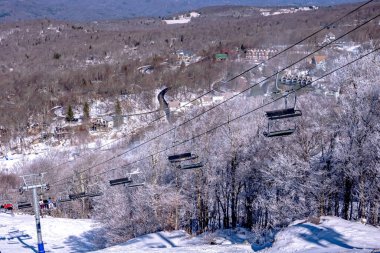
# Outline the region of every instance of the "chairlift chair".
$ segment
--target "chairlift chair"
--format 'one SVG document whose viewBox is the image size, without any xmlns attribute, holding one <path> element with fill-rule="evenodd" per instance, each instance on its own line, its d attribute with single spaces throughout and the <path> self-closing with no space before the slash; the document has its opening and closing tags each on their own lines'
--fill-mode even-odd
<svg viewBox="0 0 380 253">
<path fill-rule="evenodd" d="M 113 186 L 123 184 L 130 183 L 133 181 L 128 177 L 124 177 L 126 178 L 122 178 L 111 180 L 109 181 L 110 185 L 111 186 Z"/>
<path fill-rule="evenodd" d="M 62 203 L 72 201 L 72 199 L 68 198 L 59 198 L 57 202 Z"/>
<path fill-rule="evenodd" d="M 200 163 L 189 164 L 183 165 L 179 165 L 179 168 L 183 170 L 193 169 L 200 168 L 204 166 L 203 162 L 198 162 Z"/>
<path fill-rule="evenodd" d="M 203 167 L 203 162 L 193 163 L 185 164 L 181 164 L 181 163 L 185 161 L 194 160 L 198 158 L 198 156 L 191 153 L 192 152 L 187 152 L 189 153 L 176 154 L 169 156 L 168 157 L 169 162 L 173 164 L 174 163 L 179 163 L 179 165 L 176 166 L 177 168 L 185 170 L 199 168 Z"/>
<path fill-rule="evenodd" d="M 17 209 L 21 210 L 23 209 L 32 208 L 32 204 L 29 202 L 21 202 L 17 203 Z"/>
<path fill-rule="evenodd" d="M 135 172 L 128 173 L 127 177 L 111 180 L 109 182 L 111 187 L 112 186 L 120 185 L 122 184 L 130 188 L 135 187 L 144 186 L 146 181 L 145 177 L 144 177 L 142 172 L 137 172 L 139 171 Z"/>
<path fill-rule="evenodd" d="M 79 192 L 81 193 L 69 194 L 68 196 L 70 200 L 74 200 L 85 197 L 86 193 L 84 192 Z"/>
<path fill-rule="evenodd" d="M 70 200 L 74 200 L 87 197 L 91 197 L 89 198 L 101 196 L 103 194 L 100 192 L 79 192 L 81 193 L 73 194 L 69 194 L 69 198 Z"/>
<path fill-rule="evenodd" d="M 198 156 L 191 154 L 193 153 L 188 152 L 188 153 L 177 154 L 168 156 L 168 158 L 169 162 L 174 163 L 180 162 L 188 160 L 192 160 L 198 158 Z"/>
<path fill-rule="evenodd" d="M 296 93 L 293 94 L 295 94 L 295 98 L 293 107 L 288 108 L 287 105 L 287 100 L 288 94 L 285 98 L 285 108 L 271 111 L 266 111 L 266 116 L 268 120 L 268 124 L 267 131 L 262 134 L 266 137 L 276 137 L 287 136 L 293 134 L 296 128 L 296 126 L 293 127 L 295 128 L 276 130 L 277 131 L 270 130 L 270 122 L 272 121 L 289 118 L 297 117 L 302 116 L 302 111 L 300 110 L 295 110 L 296 100 Z"/>
</svg>

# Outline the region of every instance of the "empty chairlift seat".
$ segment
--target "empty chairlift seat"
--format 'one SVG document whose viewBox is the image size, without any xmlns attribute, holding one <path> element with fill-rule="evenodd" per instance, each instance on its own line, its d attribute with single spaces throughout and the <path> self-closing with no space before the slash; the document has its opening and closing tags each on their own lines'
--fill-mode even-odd
<svg viewBox="0 0 380 253">
<path fill-rule="evenodd" d="M 276 110 L 268 111 L 265 112 L 266 116 L 268 120 L 268 124 L 267 131 L 262 134 L 266 137 L 274 137 L 287 136 L 293 134 L 295 131 L 296 127 L 288 129 L 283 129 L 275 130 L 271 129 L 271 125 L 270 121 L 282 120 L 283 119 L 297 117 L 302 116 L 302 111 L 300 110 L 295 110 L 296 100 L 296 94 L 294 91 L 295 98 L 293 107 L 288 108 L 287 105 L 287 99 L 288 95 L 285 96 L 285 108 Z"/>
<path fill-rule="evenodd" d="M 183 164 L 182 162 L 192 160 L 194 160 L 198 158 L 198 156 L 193 154 L 190 152 L 187 153 L 177 154 L 169 156 L 168 157 L 169 162 L 172 163 L 177 163 L 176 168 L 186 170 L 200 168 L 204 166 L 203 162 L 196 162 Z"/>
<path fill-rule="evenodd" d="M 111 187 L 112 186 L 120 185 L 122 184 L 126 186 L 127 187 L 133 187 L 144 186 L 145 184 L 145 177 L 143 173 L 141 172 L 131 172 L 133 173 L 128 173 L 128 175 L 127 177 L 111 180 L 109 182 Z"/>
<path fill-rule="evenodd" d="M 27 202 L 20 202 L 17 204 L 17 208 L 20 210 L 22 209 L 31 208 L 32 206 L 32 204 Z"/>
</svg>

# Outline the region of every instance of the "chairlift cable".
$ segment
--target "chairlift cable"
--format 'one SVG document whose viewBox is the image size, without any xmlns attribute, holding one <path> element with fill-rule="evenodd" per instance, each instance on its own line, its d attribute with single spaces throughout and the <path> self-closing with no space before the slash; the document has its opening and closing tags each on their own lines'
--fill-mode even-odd
<svg viewBox="0 0 380 253">
<path fill-rule="evenodd" d="M 277 72 L 254 84 L 240 92 L 216 105 L 212 106 L 204 111 L 189 119 L 171 128 L 160 134 L 155 136 L 150 139 L 139 144 L 134 147 L 127 150 L 103 161 L 77 173 L 83 173 L 117 158 L 130 152 L 134 150 L 163 136 L 179 127 L 180 127 L 198 118 L 208 112 L 223 104 L 224 104 L 242 94 L 254 87 L 260 84 L 277 75 Z M 289 68 L 306 59 L 310 56 L 321 50 L 344 37 L 353 32 L 357 30 L 380 16 L 380 14 L 378 14 L 352 29 L 333 40 L 320 47 L 307 55 L 285 67 L 278 72 L 281 72 Z M 54 185 L 59 182 L 66 180 L 68 177 L 58 180 L 50 185 Z M 306 87 L 315 81 L 313 81 L 306 85 L 301 87 Z M 278 100 L 278 99 L 271 101 L 273 102 Z M 279 97 L 283 99 L 283 96 Z"/>
<path fill-rule="evenodd" d="M 285 49 L 270 57 L 266 60 L 262 62 L 251 67 L 226 81 L 228 83 L 256 68 L 278 56 L 286 52 L 294 47 L 310 38 L 324 30 L 334 25 L 342 20 L 348 16 L 358 11 L 358 10 L 374 1 L 375 0 L 369 0 L 342 16 L 338 18 L 334 21 L 295 43 Z M 211 93 L 215 89 L 212 89 L 200 95 L 179 107 L 174 111 L 177 111 L 183 108 L 201 98 Z M 102 149 L 102 148 L 127 137 L 125 136 L 116 139 L 112 141 L 106 143 L 92 150 L 92 151 L 96 151 Z M 56 165 L 48 169 L 49 170 L 55 169 L 72 162 L 76 159 L 72 160 L 68 160 L 62 163 Z M 147 123 L 147 127 L 148 126 L 160 120 L 166 116 L 161 116 L 152 121 Z M 136 127 L 129 132 L 128 136 L 138 129 L 142 128 L 142 126 Z M 77 156 L 77 158 L 85 157 L 85 154 Z M 252 88 L 256 86 L 262 82 L 253 85 L 249 88 Z M 246 91 L 245 89 L 242 93 Z M 134 116 L 133 114 L 129 116 Z M 236 96 L 231 97 L 235 98 Z"/>
<path fill-rule="evenodd" d="M 288 95 L 288 94 L 279 97 L 273 100 L 253 109 L 234 118 L 226 121 L 200 134 L 196 135 L 189 139 L 184 140 L 162 150 L 152 153 L 147 156 L 121 166 L 104 171 L 88 177 L 89 178 L 106 174 L 113 171 L 138 163 L 154 155 L 160 154 L 177 146 L 184 144 L 197 138 L 201 137 L 210 133 L 221 127 L 226 125 L 232 122 L 242 118 L 267 106 L 276 102 Z M 337 68 L 327 73 L 308 84 L 304 86 L 300 86 L 299 88 L 289 91 L 289 94 L 294 93 L 334 73 L 360 60 L 372 54 L 380 49 L 379 47 Z M 55 184 L 56 186 L 60 185 L 64 185 L 65 183 Z"/>
</svg>

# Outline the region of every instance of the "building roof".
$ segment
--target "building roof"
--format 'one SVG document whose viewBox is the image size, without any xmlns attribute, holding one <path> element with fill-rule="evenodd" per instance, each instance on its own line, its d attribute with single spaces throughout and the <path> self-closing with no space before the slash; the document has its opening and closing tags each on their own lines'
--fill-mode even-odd
<svg viewBox="0 0 380 253">
<path fill-rule="evenodd" d="M 313 57 L 313 59 L 316 65 L 317 64 L 318 64 L 322 62 L 326 61 L 327 57 L 324 55 L 317 55 Z"/>
<path fill-rule="evenodd" d="M 215 53 L 215 58 L 218 59 L 227 59 L 228 57 L 228 55 L 223 53 L 217 53 L 216 55 Z"/>
</svg>

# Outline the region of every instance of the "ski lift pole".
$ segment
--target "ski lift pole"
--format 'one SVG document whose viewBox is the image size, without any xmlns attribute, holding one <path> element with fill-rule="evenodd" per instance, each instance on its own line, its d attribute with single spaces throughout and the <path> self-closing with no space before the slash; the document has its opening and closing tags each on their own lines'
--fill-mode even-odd
<svg viewBox="0 0 380 253">
<path fill-rule="evenodd" d="M 35 217 L 37 234 L 38 244 L 38 253 L 45 253 L 44 246 L 44 244 L 42 240 L 41 223 L 40 218 L 40 212 L 38 198 L 37 189 L 39 188 L 42 190 L 48 190 L 49 188 L 48 184 L 47 184 L 43 182 L 43 178 L 45 173 L 39 173 L 41 174 L 36 174 L 20 176 L 23 178 L 24 183 L 22 187 L 21 188 L 22 191 L 25 191 L 32 190 L 33 194 L 33 200 Z"/>
<path fill-rule="evenodd" d="M 45 253 L 44 246 L 44 244 L 42 240 L 41 226 L 40 217 L 39 205 L 38 201 L 37 188 L 33 188 L 33 195 L 34 209 L 36 225 L 37 234 L 38 244 L 38 252 L 41 253 Z"/>
</svg>

